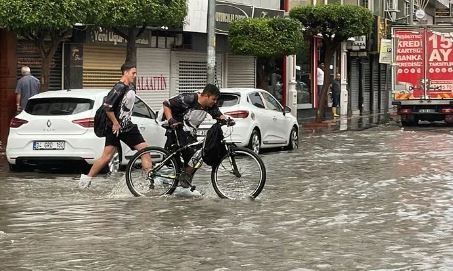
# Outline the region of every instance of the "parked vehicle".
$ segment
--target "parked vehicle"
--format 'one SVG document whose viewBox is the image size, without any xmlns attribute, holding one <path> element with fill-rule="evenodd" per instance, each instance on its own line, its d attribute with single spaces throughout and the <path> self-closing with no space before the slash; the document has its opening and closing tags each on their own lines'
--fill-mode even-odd
<svg viewBox="0 0 453 271">
<path fill-rule="evenodd" d="M 270 93 L 264 90 L 251 88 L 226 88 L 221 90 L 221 95 L 218 102 L 221 112 L 225 115 L 234 119 L 237 124 L 231 129 L 224 128 L 224 134 L 227 142 L 232 142 L 241 147 L 248 147 L 258 154 L 261 149 L 267 148 L 284 147 L 288 149 L 293 149 L 298 147 L 298 138 L 299 126 L 296 118 L 290 113 L 291 109 L 287 106 L 283 107 Z M 208 117 L 200 126 L 198 130 L 198 136 L 205 136 L 207 130 L 215 121 Z"/>
<path fill-rule="evenodd" d="M 104 146 L 105 138 L 100 138 L 95 135 L 93 127 L 95 111 L 102 105 L 103 99 L 107 94 L 109 90 L 93 89 L 80 89 L 78 90 L 71 90 L 49 91 L 41 93 L 30 98 L 24 111 L 11 120 L 6 149 L 6 155 L 11 170 L 18 171 L 43 166 L 53 166 L 65 163 L 77 163 L 83 165 L 92 164 L 102 153 Z M 165 131 L 157 122 L 155 112 L 144 102 L 140 98 L 136 97 L 132 118 L 132 122 L 137 124 L 146 141 L 150 144 L 156 146 L 164 146 L 165 140 Z M 122 143 L 119 152 L 110 164 L 110 170 L 116 170 L 120 166 L 126 166 L 129 159 L 135 152 Z"/>
<path fill-rule="evenodd" d="M 448 123 L 453 123 L 453 70 L 452 66 L 453 60 L 452 48 L 453 44 L 451 27 L 433 26 L 412 26 L 410 27 L 396 27 L 392 29 L 394 46 L 393 45 L 395 74 L 392 88 L 394 93 L 392 104 L 397 106 L 397 112 L 401 117 L 401 122 L 403 126 L 415 125 L 421 120 L 428 121 L 444 121 Z"/>
</svg>

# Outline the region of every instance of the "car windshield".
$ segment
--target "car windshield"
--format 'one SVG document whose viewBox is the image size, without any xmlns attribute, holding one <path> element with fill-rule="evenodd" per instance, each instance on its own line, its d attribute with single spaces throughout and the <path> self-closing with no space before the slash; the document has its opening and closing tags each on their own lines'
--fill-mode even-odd
<svg viewBox="0 0 453 271">
<path fill-rule="evenodd" d="M 80 113 L 86 111 L 93 109 L 94 102 L 93 100 L 84 98 L 74 98 L 64 97 L 60 98 L 56 97 L 50 98 L 30 99 L 27 104 L 25 110 L 28 113 L 32 115 L 71 115 Z"/>
<path fill-rule="evenodd" d="M 221 94 L 218 100 L 218 106 L 220 107 L 224 107 L 233 106 L 239 103 L 239 100 L 240 96 L 236 94 Z"/>
</svg>

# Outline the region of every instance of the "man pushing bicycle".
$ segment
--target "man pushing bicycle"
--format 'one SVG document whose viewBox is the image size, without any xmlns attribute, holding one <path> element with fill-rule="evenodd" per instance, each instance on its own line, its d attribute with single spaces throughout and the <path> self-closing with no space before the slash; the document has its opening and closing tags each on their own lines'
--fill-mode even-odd
<svg viewBox="0 0 453 271">
<path fill-rule="evenodd" d="M 169 127 L 175 131 L 168 130 L 166 134 L 167 138 L 165 148 L 168 149 L 178 142 L 181 146 L 196 142 L 196 130 L 203 121 L 208 113 L 215 119 L 220 119 L 225 120 L 226 118 L 220 111 L 217 105 L 217 101 L 220 95 L 219 89 L 214 84 L 207 84 L 201 93 L 184 93 L 171 98 L 163 102 L 163 116 L 168 122 Z M 195 169 L 189 163 L 190 159 L 194 154 L 194 150 L 188 147 L 182 154 L 184 162 L 184 170 L 179 177 L 179 183 L 183 188 L 187 188 L 191 187 L 193 174 Z"/>
</svg>

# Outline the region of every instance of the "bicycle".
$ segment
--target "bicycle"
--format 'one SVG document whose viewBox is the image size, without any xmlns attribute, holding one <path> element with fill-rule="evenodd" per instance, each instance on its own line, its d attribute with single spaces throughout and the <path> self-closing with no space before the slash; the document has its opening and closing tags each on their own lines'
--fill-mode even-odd
<svg viewBox="0 0 453 271">
<path fill-rule="evenodd" d="M 143 149 L 135 154 L 130 160 L 126 169 L 126 184 L 131 193 L 135 196 L 159 196 L 172 194 L 178 186 L 178 178 L 183 170 L 181 166 L 180 155 L 186 148 L 194 148 L 196 151 L 204 148 L 206 137 L 201 140 L 181 147 L 178 142 L 176 146 L 172 146 L 172 152 L 163 148 L 151 146 Z M 217 195 L 221 198 L 235 199 L 244 198 L 256 198 L 262 191 L 264 187 L 266 179 L 266 171 L 264 163 L 258 155 L 252 151 L 248 149 L 236 146 L 234 143 L 230 143 L 223 139 L 222 144 L 226 149 L 226 154 L 217 165 L 212 166 L 211 175 L 211 183 Z M 146 153 L 150 153 L 153 161 L 153 169 L 147 172 L 141 168 L 141 156 Z M 230 126 L 234 125 L 234 121 L 224 121 L 219 124 Z M 194 175 L 201 166 L 201 163 L 192 174 Z"/>
</svg>

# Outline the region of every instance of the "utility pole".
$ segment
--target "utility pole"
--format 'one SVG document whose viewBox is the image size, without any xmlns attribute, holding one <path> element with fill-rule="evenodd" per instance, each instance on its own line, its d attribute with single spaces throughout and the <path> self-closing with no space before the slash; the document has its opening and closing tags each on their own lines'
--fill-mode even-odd
<svg viewBox="0 0 453 271">
<path fill-rule="evenodd" d="M 208 39 L 207 44 L 207 83 L 211 84 L 215 84 L 215 72 L 216 52 L 216 48 L 215 25 L 215 12 L 216 0 L 208 0 L 208 10 L 207 31 L 207 35 Z"/>
<path fill-rule="evenodd" d="M 409 0 L 409 15 L 408 13 L 409 18 L 408 23 L 409 25 L 413 25 L 414 23 L 413 17 L 414 15 L 414 0 Z"/>
</svg>

